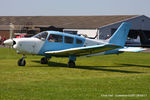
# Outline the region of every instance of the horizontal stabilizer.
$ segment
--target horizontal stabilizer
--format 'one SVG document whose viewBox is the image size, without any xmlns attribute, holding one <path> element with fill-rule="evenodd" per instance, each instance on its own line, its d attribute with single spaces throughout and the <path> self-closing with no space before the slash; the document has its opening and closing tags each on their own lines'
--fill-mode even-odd
<svg viewBox="0 0 150 100">
<path fill-rule="evenodd" d="M 137 47 L 126 47 L 119 49 L 119 51 L 128 52 L 140 52 L 146 50 L 145 48 Z"/>
</svg>

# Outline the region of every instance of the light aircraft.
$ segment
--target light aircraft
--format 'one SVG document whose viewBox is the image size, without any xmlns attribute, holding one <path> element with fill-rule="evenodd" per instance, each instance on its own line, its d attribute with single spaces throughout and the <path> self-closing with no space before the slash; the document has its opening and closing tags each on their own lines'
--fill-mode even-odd
<svg viewBox="0 0 150 100">
<path fill-rule="evenodd" d="M 87 56 L 103 55 L 110 54 L 118 54 L 123 52 L 126 51 L 136 52 L 144 50 L 141 48 L 136 48 L 124 47 L 126 41 L 130 26 L 130 23 L 126 22 L 123 22 L 113 35 L 108 39 L 106 40 L 99 40 L 86 38 L 82 36 L 74 35 L 73 35 L 66 33 L 54 31 L 45 31 L 35 35 L 35 36 L 28 38 L 15 38 L 4 41 L 4 44 L 7 45 L 12 46 L 19 54 L 23 54 L 23 56 L 22 58 L 18 60 L 18 66 L 25 66 L 26 62 L 25 59 L 25 55 L 28 54 L 44 56 L 45 57 L 41 58 L 41 64 L 47 64 L 49 59 L 53 56 L 58 57 L 69 57 L 68 67 L 75 67 L 75 65 L 76 57 Z"/>
</svg>

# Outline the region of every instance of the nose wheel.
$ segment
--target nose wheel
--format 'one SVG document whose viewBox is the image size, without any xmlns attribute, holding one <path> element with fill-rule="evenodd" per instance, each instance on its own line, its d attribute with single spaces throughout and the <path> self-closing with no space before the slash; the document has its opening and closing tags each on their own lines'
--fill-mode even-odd
<svg viewBox="0 0 150 100">
<path fill-rule="evenodd" d="M 25 58 L 24 54 L 22 58 L 18 60 L 18 66 L 25 66 L 26 64 L 26 62 L 24 58 Z"/>
</svg>

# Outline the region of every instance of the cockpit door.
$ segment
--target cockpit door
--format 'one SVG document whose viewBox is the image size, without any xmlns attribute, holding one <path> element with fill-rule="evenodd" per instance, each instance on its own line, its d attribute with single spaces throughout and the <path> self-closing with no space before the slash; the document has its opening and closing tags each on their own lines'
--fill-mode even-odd
<svg viewBox="0 0 150 100">
<path fill-rule="evenodd" d="M 50 34 L 47 39 L 45 45 L 45 47 L 44 47 L 46 51 L 52 51 L 61 50 L 62 48 L 63 40 L 63 36 L 58 34 Z"/>
</svg>

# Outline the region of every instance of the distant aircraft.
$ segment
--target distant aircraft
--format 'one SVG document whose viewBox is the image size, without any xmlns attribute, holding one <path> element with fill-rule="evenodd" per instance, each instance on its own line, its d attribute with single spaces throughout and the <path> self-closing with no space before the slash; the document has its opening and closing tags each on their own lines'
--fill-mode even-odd
<svg viewBox="0 0 150 100">
<path fill-rule="evenodd" d="M 139 37 L 138 35 L 136 39 L 132 39 L 132 38 L 127 39 L 126 44 L 126 46 L 135 46 L 133 47 L 137 46 L 135 47 L 140 47 L 141 45 L 140 35 Z"/>
<path fill-rule="evenodd" d="M 65 33 L 54 31 L 45 31 L 38 34 L 32 37 L 28 38 L 15 38 L 4 41 L 4 44 L 7 45 L 12 46 L 19 54 L 23 54 L 23 56 L 22 58 L 18 60 L 18 66 L 25 66 L 26 63 L 25 59 L 25 55 L 28 54 L 45 56 L 42 58 L 41 59 L 41 64 L 47 64 L 49 59 L 53 56 L 58 57 L 69 57 L 68 67 L 75 67 L 75 65 L 76 57 L 87 56 L 103 55 L 110 54 L 118 54 L 123 52 L 126 51 L 136 52 L 144 50 L 145 49 L 140 48 L 136 48 L 124 47 L 126 41 L 130 26 L 130 23 L 125 22 L 120 25 L 120 26 L 116 31 L 109 39 L 105 40 L 99 40 L 86 38 L 82 36 L 67 34 L 69 33 Z"/>
</svg>

